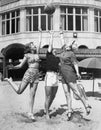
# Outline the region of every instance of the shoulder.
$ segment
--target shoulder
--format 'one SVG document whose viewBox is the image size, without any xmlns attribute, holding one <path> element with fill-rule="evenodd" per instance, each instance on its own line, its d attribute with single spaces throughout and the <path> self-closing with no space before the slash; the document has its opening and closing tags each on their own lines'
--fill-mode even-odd
<svg viewBox="0 0 101 130">
<path fill-rule="evenodd" d="M 73 51 L 69 51 L 67 52 L 71 55 L 75 55 Z"/>
<path fill-rule="evenodd" d="M 25 56 L 24 57 L 28 58 L 26 57 L 28 57 L 28 53 L 23 55 Z"/>
<path fill-rule="evenodd" d="M 24 57 L 29 58 L 33 57 L 34 55 L 30 53 L 28 53 L 24 55 Z"/>
<path fill-rule="evenodd" d="M 48 55 L 52 54 L 52 50 L 50 53 L 48 50 L 46 54 Z"/>
</svg>

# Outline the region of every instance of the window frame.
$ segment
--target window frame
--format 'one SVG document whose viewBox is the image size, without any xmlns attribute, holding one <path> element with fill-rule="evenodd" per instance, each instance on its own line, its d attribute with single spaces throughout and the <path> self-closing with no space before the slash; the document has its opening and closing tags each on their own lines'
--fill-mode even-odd
<svg viewBox="0 0 101 130">
<path fill-rule="evenodd" d="M 13 10 L 9 12 L 6 12 L 1 15 L 2 17 L 1 21 L 2 25 L 2 35 L 6 35 L 19 33 L 20 31 L 20 11 L 18 8 L 17 10 Z M 14 21 L 14 27 L 12 27 L 12 21 Z M 16 16 L 12 16 L 12 13 L 16 14 L 14 15 Z M 15 32 L 12 32 L 12 30 L 13 28 L 14 30 L 13 31 Z"/>
<path fill-rule="evenodd" d="M 42 31 L 54 30 L 53 29 L 53 15 L 47 15 L 44 11 L 44 6 L 40 6 L 36 7 L 30 7 L 28 8 L 27 6 L 26 10 L 26 31 L 28 32 L 33 31 L 31 32 L 35 31 L 38 31 L 38 28 L 41 27 Z M 33 29 L 34 25 L 33 17 L 37 17 L 37 24 L 36 22 L 37 26 L 37 29 L 35 30 Z M 38 11 L 35 15 L 33 12 L 34 12 L 33 9 L 36 8 L 38 9 Z M 29 23 L 32 25 L 28 25 L 28 21 L 27 20 L 30 16 L 30 18 Z M 31 10 L 29 11 L 30 13 L 31 14 L 27 14 L 28 10 Z M 49 18 L 51 20 L 49 23 Z M 44 22 L 42 22 L 43 19 Z M 42 24 L 43 23 L 45 24 Z"/>
<path fill-rule="evenodd" d="M 96 32 L 101 33 L 101 10 L 99 9 L 94 9 L 94 32 Z"/>
<path fill-rule="evenodd" d="M 85 32 L 88 31 L 88 8 L 86 7 L 80 7 L 66 6 L 60 6 L 60 23 L 62 27 L 63 30 L 72 31 L 81 31 Z M 79 25 L 77 30 L 77 28 L 76 19 L 79 18 L 78 21 L 79 19 L 80 27 Z M 72 22 L 71 28 L 69 22 L 69 16 L 72 20 L 70 23 Z M 66 17 L 64 19 L 65 23 L 63 23 L 63 18 L 61 17 Z M 86 13 L 83 12 L 83 10 L 87 10 L 85 11 Z M 69 9 L 72 9 L 72 11 L 69 11 Z M 77 10 L 78 8 L 79 10 Z M 63 11 L 64 9 L 64 13 Z M 76 12 L 78 11 L 78 13 Z M 86 27 L 85 25 L 86 23 Z M 70 26 L 70 30 L 69 28 Z"/>
</svg>

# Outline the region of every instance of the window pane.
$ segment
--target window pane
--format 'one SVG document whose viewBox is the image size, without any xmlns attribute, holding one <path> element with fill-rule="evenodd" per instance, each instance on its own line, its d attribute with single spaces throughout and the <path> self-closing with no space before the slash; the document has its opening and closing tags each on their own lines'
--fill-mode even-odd
<svg viewBox="0 0 101 130">
<path fill-rule="evenodd" d="M 38 7 L 34 7 L 33 10 L 33 14 L 38 14 Z"/>
<path fill-rule="evenodd" d="M 100 19 L 100 33 L 101 31 L 101 17 Z"/>
<path fill-rule="evenodd" d="M 76 30 L 79 31 L 81 30 L 81 17 L 80 16 L 76 16 Z"/>
<path fill-rule="evenodd" d="M 83 16 L 82 19 L 82 30 L 84 31 L 88 31 L 88 21 L 87 16 Z"/>
<path fill-rule="evenodd" d="M 27 9 L 26 12 L 27 15 L 31 14 L 31 9 Z"/>
<path fill-rule="evenodd" d="M 61 21 L 60 25 L 63 30 L 66 30 L 66 15 L 61 15 Z"/>
<path fill-rule="evenodd" d="M 12 31 L 10 32 L 15 33 L 15 19 L 13 19 L 12 22 Z"/>
<path fill-rule="evenodd" d="M 68 13 L 71 13 L 72 15 L 73 11 L 73 7 L 68 7 Z"/>
<path fill-rule="evenodd" d="M 5 14 L 2 15 L 2 20 L 6 19 L 5 18 Z"/>
<path fill-rule="evenodd" d="M 76 14 L 81 14 L 81 9 L 80 8 L 76 8 Z"/>
<path fill-rule="evenodd" d="M 68 18 L 68 30 L 73 30 L 73 16 L 69 15 Z"/>
<path fill-rule="evenodd" d="M 61 7 L 61 13 L 66 13 L 66 7 Z"/>
<path fill-rule="evenodd" d="M 99 13 L 100 17 L 101 15 L 101 10 Z"/>
<path fill-rule="evenodd" d="M 20 16 L 20 11 L 18 9 L 16 12 L 16 16 Z"/>
<path fill-rule="evenodd" d="M 17 18 L 16 25 L 16 32 L 20 32 L 20 18 Z"/>
<path fill-rule="evenodd" d="M 38 31 L 38 16 L 33 16 L 33 31 Z"/>
<path fill-rule="evenodd" d="M 8 20 L 10 17 L 10 13 L 6 13 L 8 14 L 6 16 Z"/>
<path fill-rule="evenodd" d="M 5 35 L 5 22 L 2 22 L 2 35 Z"/>
<path fill-rule="evenodd" d="M 12 12 L 12 17 L 15 17 L 15 12 L 16 11 Z"/>
<path fill-rule="evenodd" d="M 44 11 L 44 7 L 41 7 L 41 14 L 42 14 L 46 13 Z"/>
<path fill-rule="evenodd" d="M 9 19 L 6 23 L 6 33 L 9 34 L 10 34 L 10 23 Z"/>
<path fill-rule="evenodd" d="M 82 9 L 82 14 L 87 14 L 87 9 L 85 8 Z"/>
<path fill-rule="evenodd" d="M 49 15 L 48 16 L 48 30 L 53 30 L 53 17 Z"/>
<path fill-rule="evenodd" d="M 98 32 L 98 18 L 96 17 L 95 16 L 94 23 L 95 32 Z"/>
<path fill-rule="evenodd" d="M 27 31 L 31 31 L 31 16 L 29 17 L 27 17 L 26 22 L 26 29 Z"/>
<path fill-rule="evenodd" d="M 46 30 L 46 16 L 41 16 L 41 26 L 42 30 Z"/>
<path fill-rule="evenodd" d="M 94 10 L 94 15 L 98 15 L 98 10 Z"/>
</svg>

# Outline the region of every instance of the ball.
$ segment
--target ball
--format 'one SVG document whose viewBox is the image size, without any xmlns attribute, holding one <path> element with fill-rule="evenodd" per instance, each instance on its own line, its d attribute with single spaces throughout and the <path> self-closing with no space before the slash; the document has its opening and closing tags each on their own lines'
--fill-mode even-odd
<svg viewBox="0 0 101 130">
<path fill-rule="evenodd" d="M 45 4 L 44 11 L 45 13 L 49 15 L 53 14 L 55 11 L 55 6 L 52 4 L 47 4 L 46 6 Z"/>
</svg>

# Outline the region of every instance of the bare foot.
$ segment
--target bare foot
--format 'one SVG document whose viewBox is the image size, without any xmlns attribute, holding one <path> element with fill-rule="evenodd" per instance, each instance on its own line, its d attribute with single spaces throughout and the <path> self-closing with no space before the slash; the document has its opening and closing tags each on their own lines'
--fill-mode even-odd
<svg viewBox="0 0 101 130">
<path fill-rule="evenodd" d="M 71 119 L 73 111 L 72 110 L 68 110 L 67 117 L 68 122 L 70 119 Z"/>
<path fill-rule="evenodd" d="M 49 114 L 46 114 L 46 119 L 49 120 L 50 118 Z"/>
<path fill-rule="evenodd" d="M 12 82 L 13 81 L 11 77 L 9 78 L 4 78 L 5 81 Z"/>
<path fill-rule="evenodd" d="M 86 107 L 86 114 L 89 115 L 92 107 L 89 105 Z"/>
<path fill-rule="evenodd" d="M 28 118 L 34 121 L 35 121 L 35 117 L 34 117 L 33 113 L 27 113 Z"/>
</svg>

